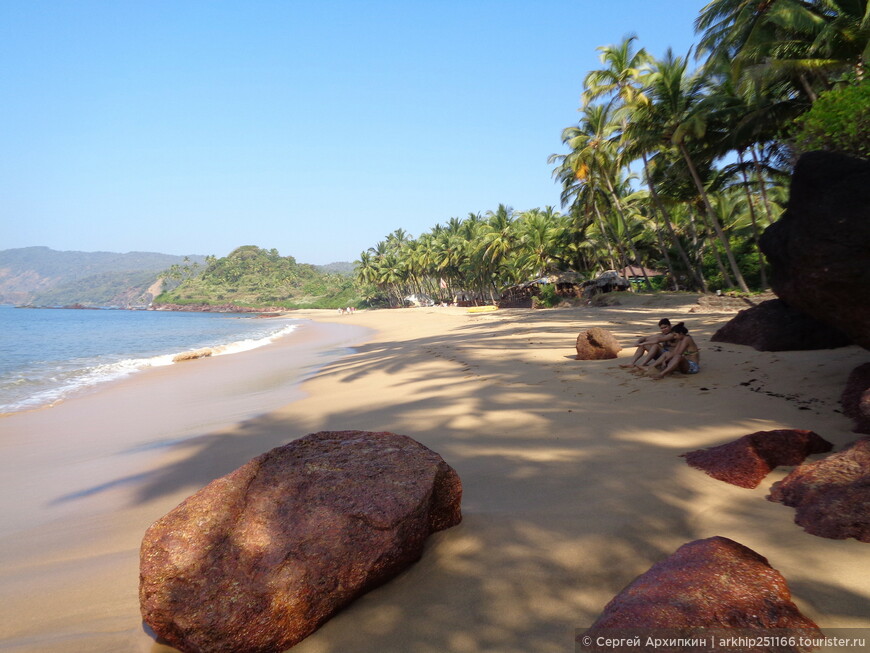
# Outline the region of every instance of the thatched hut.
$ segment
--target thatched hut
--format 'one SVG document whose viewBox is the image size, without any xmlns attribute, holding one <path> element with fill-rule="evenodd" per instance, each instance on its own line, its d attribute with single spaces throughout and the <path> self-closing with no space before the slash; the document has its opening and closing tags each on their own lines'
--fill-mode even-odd
<svg viewBox="0 0 870 653">
<path fill-rule="evenodd" d="M 615 291 L 622 291 L 630 289 L 630 282 L 616 270 L 609 270 L 600 274 L 596 279 L 586 281 L 581 284 L 583 298 L 590 298 L 595 295 Z"/>
</svg>

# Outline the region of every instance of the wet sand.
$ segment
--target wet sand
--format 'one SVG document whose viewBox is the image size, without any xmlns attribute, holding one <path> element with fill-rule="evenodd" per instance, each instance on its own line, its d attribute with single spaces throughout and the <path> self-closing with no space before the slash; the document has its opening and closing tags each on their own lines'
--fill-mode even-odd
<svg viewBox="0 0 870 653">
<path fill-rule="evenodd" d="M 573 630 L 591 625 L 606 603 L 630 581 L 686 542 L 719 534 L 756 550 L 786 577 L 799 608 L 824 629 L 870 626 L 870 570 L 867 544 L 813 537 L 793 523 L 794 509 L 764 500 L 770 485 L 790 470 L 777 469 L 754 491 L 727 485 L 687 466 L 679 453 L 724 443 L 753 431 L 778 428 L 812 429 L 840 448 L 858 437 L 840 411 L 839 396 L 849 371 L 870 359 L 860 347 L 814 352 L 763 352 L 708 341 L 732 313 L 690 313 L 695 296 L 625 297 L 622 307 L 470 312 L 455 307 L 358 312 L 350 317 L 324 311 L 293 313 L 319 323 L 307 333 L 331 353 L 301 364 L 289 338 L 250 353 L 186 362 L 146 373 L 57 406 L 0 419 L 0 605 L 0 651 L 169 652 L 143 628 L 138 611 L 138 545 L 146 528 L 192 492 L 270 448 L 317 430 L 387 430 L 409 435 L 441 454 L 459 473 L 464 485 L 463 524 L 432 537 L 422 560 L 390 583 L 366 595 L 292 650 L 301 653 L 412 651 L 564 652 L 573 649 Z M 702 373 L 653 381 L 620 369 L 634 336 L 655 332 L 659 317 L 684 320 L 701 348 Z M 574 339 L 583 328 L 605 326 L 626 346 L 617 361 L 574 361 Z M 311 376 L 301 387 L 281 387 L 281 367 L 304 366 Z M 356 333 L 339 335 L 329 325 L 365 327 Z M 336 348 L 352 346 L 354 351 L 335 357 Z"/>
</svg>

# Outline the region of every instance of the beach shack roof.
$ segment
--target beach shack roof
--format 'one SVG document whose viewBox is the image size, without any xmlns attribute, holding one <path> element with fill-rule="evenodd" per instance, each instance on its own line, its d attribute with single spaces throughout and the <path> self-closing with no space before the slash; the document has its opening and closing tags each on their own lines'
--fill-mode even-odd
<svg viewBox="0 0 870 653">
<path fill-rule="evenodd" d="M 572 270 L 565 271 L 533 279 L 519 284 L 519 287 L 523 288 L 535 285 L 554 284 L 565 284 L 578 283 L 581 275 L 577 272 Z"/>
</svg>

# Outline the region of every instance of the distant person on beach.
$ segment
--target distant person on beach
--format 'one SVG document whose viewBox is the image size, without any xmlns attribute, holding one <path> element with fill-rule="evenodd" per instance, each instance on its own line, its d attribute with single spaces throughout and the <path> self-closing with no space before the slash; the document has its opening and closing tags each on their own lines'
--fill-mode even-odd
<svg viewBox="0 0 870 653">
<path fill-rule="evenodd" d="M 653 379 L 660 379 L 676 370 L 686 374 L 697 374 L 700 370 L 700 355 L 698 346 L 692 337 L 688 335 L 688 330 L 681 321 L 671 329 L 674 336 L 674 345 L 671 350 L 660 357 L 651 367 L 655 368 L 662 367 L 661 372 L 652 376 Z"/>
<path fill-rule="evenodd" d="M 630 368 L 634 367 L 641 368 L 650 363 L 667 351 L 671 343 L 674 339 L 669 318 L 662 318 L 658 324 L 660 333 L 645 337 L 639 338 L 636 343 L 637 348 L 633 357 L 629 363 L 619 365 L 623 368 Z"/>
</svg>

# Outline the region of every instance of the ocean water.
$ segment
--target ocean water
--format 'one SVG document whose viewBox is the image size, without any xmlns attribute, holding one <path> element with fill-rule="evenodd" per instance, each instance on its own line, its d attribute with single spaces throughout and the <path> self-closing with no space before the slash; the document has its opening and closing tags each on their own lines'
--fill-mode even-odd
<svg viewBox="0 0 870 653">
<path fill-rule="evenodd" d="M 263 318 L 248 314 L 107 310 L 29 309 L 0 306 L 0 414 L 15 412 L 52 404 L 93 387 L 156 366 L 171 365 L 174 355 L 195 349 L 212 348 L 215 355 L 225 355 L 248 350 L 267 344 L 297 328 L 301 322 L 288 318 Z"/>
</svg>

